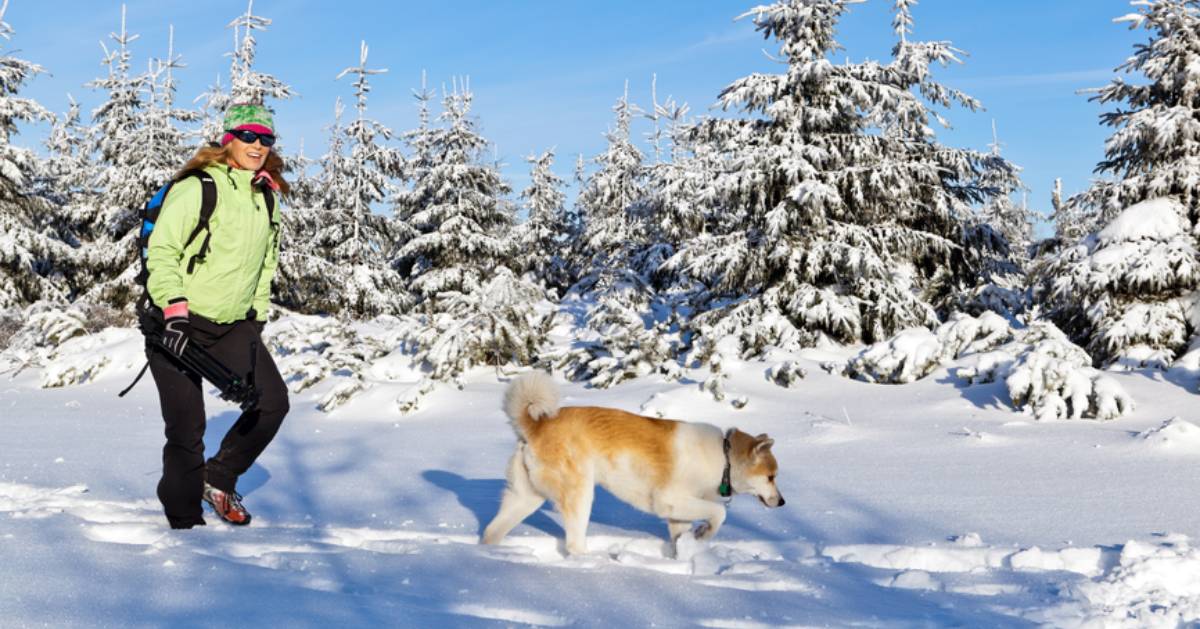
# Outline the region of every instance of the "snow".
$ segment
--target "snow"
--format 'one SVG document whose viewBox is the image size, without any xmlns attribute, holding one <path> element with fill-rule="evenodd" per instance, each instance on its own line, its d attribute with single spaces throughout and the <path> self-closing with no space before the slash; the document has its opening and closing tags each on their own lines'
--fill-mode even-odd
<svg viewBox="0 0 1200 629">
<path fill-rule="evenodd" d="M 1165 242 L 1176 236 L 1187 232 L 1188 228 L 1184 213 L 1178 202 L 1168 198 L 1156 198 L 1133 205 L 1125 209 L 1110 223 L 1099 232 L 1098 236 L 1101 241 L 1107 243 L 1129 242 L 1144 239 L 1151 239 Z"/>
<path fill-rule="evenodd" d="M 370 388 L 328 414 L 315 406 L 347 379 L 332 376 L 294 395 L 283 430 L 239 485 L 256 520 L 247 528 L 227 527 L 210 517 L 208 527 L 169 531 L 154 496 L 163 437 L 154 387 L 145 381 L 122 400 L 114 396 L 136 372 L 141 340 L 126 329 L 75 338 L 55 361 L 102 352 L 114 358 L 78 385 L 42 389 L 45 368 L 29 368 L 0 382 L 0 579 L 6 626 L 186 626 L 210 621 L 214 603 L 237 612 L 240 623 L 264 626 L 662 626 L 755 627 L 808 625 L 1169 626 L 1200 621 L 1199 480 L 1193 472 L 1200 441 L 1194 393 L 1151 370 L 1105 373 L 1140 403 L 1116 422 L 1029 421 L 1010 407 L 1002 380 L 972 384 L 941 370 L 908 385 L 886 386 L 855 381 L 823 369 L 815 359 L 849 359 L 856 350 L 827 348 L 817 355 L 779 353 L 769 361 L 722 360 L 722 385 L 750 402 L 741 410 L 702 391 L 703 372 L 687 370 L 678 382 L 645 376 L 605 390 L 562 383 L 563 403 L 603 405 L 768 433 L 774 438 L 786 507 L 768 511 L 750 497 L 734 497 L 724 529 L 710 542 L 684 537 L 675 556 L 668 552 L 664 523 L 599 491 L 584 557 L 563 556 L 561 518 L 546 505 L 497 547 L 480 546 L 477 536 L 497 508 L 513 437 L 500 406 L 509 377 L 489 367 L 467 370 L 462 385 L 414 381 L 399 355 L 385 354 L 364 368 Z M 232 407 L 209 396 L 208 448 L 214 448 L 237 415 Z M 782 361 L 807 374 L 785 389 L 768 376 Z M 426 388 L 419 408 L 402 415 L 395 401 L 413 387 Z M 287 320 L 270 324 L 267 336 L 279 334 L 294 323 Z M 380 334 L 363 323 L 359 335 Z"/>
</svg>

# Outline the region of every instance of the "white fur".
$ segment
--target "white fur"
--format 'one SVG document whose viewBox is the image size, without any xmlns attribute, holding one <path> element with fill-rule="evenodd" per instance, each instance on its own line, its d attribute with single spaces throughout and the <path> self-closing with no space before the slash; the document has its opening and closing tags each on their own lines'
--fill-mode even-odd
<svg viewBox="0 0 1200 629">
<path fill-rule="evenodd" d="M 554 416 L 559 410 L 559 396 L 557 387 L 549 374 L 539 371 L 533 371 L 525 374 L 510 384 L 505 394 L 504 407 L 507 415 L 520 432 L 519 421 L 527 413 L 530 419 L 537 420 Z"/>
<path fill-rule="evenodd" d="M 637 461 L 631 457 L 609 461 L 604 457 L 587 453 L 583 469 L 587 491 L 578 497 L 577 503 L 564 510 L 564 505 L 556 505 L 565 515 L 566 549 L 569 554 L 586 553 L 586 530 L 590 515 L 594 484 L 599 484 L 630 505 L 666 519 L 672 545 L 698 521 L 703 521 L 695 532 L 697 539 L 710 539 L 721 528 L 727 512 L 717 489 L 725 461 L 722 431 L 714 426 L 703 424 L 681 424 L 672 439 L 676 464 L 669 481 L 663 485 L 653 484 L 637 467 Z M 541 476 L 543 466 L 530 447 L 522 443 L 517 446 L 507 469 L 507 484 L 502 497 L 500 510 L 484 532 L 483 543 L 496 544 L 514 527 L 540 507 L 546 499 L 556 500 L 552 491 L 539 486 L 535 479 Z"/>
</svg>

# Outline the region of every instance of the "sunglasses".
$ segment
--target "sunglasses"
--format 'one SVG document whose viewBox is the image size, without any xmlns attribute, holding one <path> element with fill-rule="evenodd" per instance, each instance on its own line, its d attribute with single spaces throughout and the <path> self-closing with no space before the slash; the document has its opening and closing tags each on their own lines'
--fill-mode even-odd
<svg viewBox="0 0 1200 629">
<path fill-rule="evenodd" d="M 228 132 L 241 141 L 248 144 L 253 144 L 256 140 L 261 142 L 262 146 L 266 147 L 270 147 L 274 145 L 276 141 L 276 136 L 272 134 L 259 133 L 251 130 L 228 130 Z"/>
</svg>

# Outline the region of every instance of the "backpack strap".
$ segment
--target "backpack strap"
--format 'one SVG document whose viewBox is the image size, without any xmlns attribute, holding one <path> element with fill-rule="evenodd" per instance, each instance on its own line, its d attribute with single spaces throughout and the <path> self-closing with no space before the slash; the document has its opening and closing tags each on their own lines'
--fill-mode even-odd
<svg viewBox="0 0 1200 629">
<path fill-rule="evenodd" d="M 193 274 L 196 263 L 203 263 L 209 248 L 211 237 L 210 221 L 217 202 L 217 190 L 215 182 L 210 174 L 202 170 L 193 170 L 183 174 L 179 180 L 188 177 L 196 177 L 200 180 L 202 193 L 201 204 L 198 222 L 186 240 L 184 246 L 185 251 L 198 236 L 202 229 L 206 234 L 198 252 L 189 259 L 186 273 Z"/>
<path fill-rule="evenodd" d="M 264 184 L 261 189 L 267 208 L 269 222 L 273 225 L 275 222 L 275 210 L 276 203 L 275 196 L 271 188 Z"/>
</svg>

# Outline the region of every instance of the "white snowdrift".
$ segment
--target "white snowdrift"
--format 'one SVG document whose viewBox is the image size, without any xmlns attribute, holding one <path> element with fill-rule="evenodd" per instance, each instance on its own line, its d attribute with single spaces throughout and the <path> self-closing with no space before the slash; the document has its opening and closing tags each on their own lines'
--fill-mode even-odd
<svg viewBox="0 0 1200 629">
<path fill-rule="evenodd" d="M 957 374 L 973 384 L 1000 381 L 1005 383 L 1013 406 L 1036 416 L 1039 420 L 1088 418 L 1111 419 L 1122 416 L 1134 408 L 1133 400 L 1115 379 L 1091 367 L 1091 357 L 1081 348 L 1075 345 L 1052 323 L 1039 321 L 1025 328 L 1016 329 L 995 313 L 985 313 L 976 318 L 958 313 L 933 332 L 920 328 L 905 330 L 890 339 L 865 349 L 847 363 L 844 374 L 867 382 L 910 383 L 959 360 L 963 365 Z"/>
</svg>

